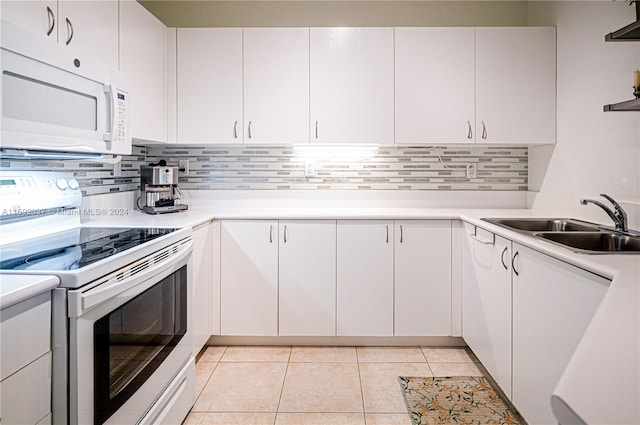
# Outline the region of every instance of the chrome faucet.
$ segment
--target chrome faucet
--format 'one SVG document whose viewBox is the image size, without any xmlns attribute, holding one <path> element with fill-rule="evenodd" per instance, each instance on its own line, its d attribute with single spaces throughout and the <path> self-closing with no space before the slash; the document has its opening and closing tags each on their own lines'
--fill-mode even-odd
<svg viewBox="0 0 640 425">
<path fill-rule="evenodd" d="M 581 199 L 580 202 L 581 205 L 587 205 L 588 203 L 592 203 L 598 206 L 604 210 L 614 222 L 616 231 L 620 232 L 629 233 L 627 215 L 623 208 L 612 198 L 604 193 L 599 195 L 603 197 L 609 201 L 613 205 L 614 209 L 613 211 L 606 205 L 601 202 L 596 200 L 586 199 Z"/>
</svg>

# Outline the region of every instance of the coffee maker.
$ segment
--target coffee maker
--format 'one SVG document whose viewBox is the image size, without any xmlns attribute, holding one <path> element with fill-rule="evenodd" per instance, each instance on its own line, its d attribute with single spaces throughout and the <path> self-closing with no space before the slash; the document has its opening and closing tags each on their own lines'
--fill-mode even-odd
<svg viewBox="0 0 640 425">
<path fill-rule="evenodd" d="M 145 165 L 141 166 L 141 199 L 143 204 L 141 208 L 145 213 L 152 214 L 175 212 L 187 210 L 188 206 L 181 203 L 180 198 L 176 196 L 176 192 L 180 193 L 178 186 L 178 167 L 174 167 L 166 166 L 166 161 L 160 161 L 161 165 L 155 164 Z"/>
</svg>

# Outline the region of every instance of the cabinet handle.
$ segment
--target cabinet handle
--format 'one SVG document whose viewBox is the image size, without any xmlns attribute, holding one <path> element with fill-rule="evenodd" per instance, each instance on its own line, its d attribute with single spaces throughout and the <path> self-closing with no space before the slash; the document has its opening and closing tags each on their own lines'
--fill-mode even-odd
<svg viewBox="0 0 640 425">
<path fill-rule="evenodd" d="M 237 119 L 234 123 L 233 134 L 233 136 L 236 140 L 238 137 L 237 130 L 237 126 L 238 122 Z"/>
<path fill-rule="evenodd" d="M 506 252 L 507 254 L 508 249 L 506 246 L 503 251 L 501 256 L 501 260 L 502 264 L 506 271 L 508 268 L 508 267 L 504 260 L 504 256 Z"/>
<path fill-rule="evenodd" d="M 69 45 L 72 40 L 74 33 L 73 26 L 69 18 L 65 18 L 66 20 L 67 28 L 68 38 L 65 44 L 68 45 Z"/>
<path fill-rule="evenodd" d="M 494 245 L 495 243 L 495 235 L 491 235 L 493 236 L 493 239 L 491 240 L 485 240 L 481 239 L 474 234 L 469 234 L 468 236 L 473 239 L 480 243 L 488 245 Z"/>
<path fill-rule="evenodd" d="M 389 241 L 389 227 L 390 226 L 386 225 L 386 242 L 388 245 Z"/>
<path fill-rule="evenodd" d="M 318 139 L 318 121 L 315 121 L 315 138 Z"/>
<path fill-rule="evenodd" d="M 273 225 L 270 225 L 269 240 L 270 245 L 272 242 L 273 244 Z"/>
<path fill-rule="evenodd" d="M 250 139 L 252 138 L 251 129 L 251 121 L 249 121 L 248 126 L 248 138 Z"/>
<path fill-rule="evenodd" d="M 287 243 L 287 225 L 284 225 L 284 243 Z"/>
<path fill-rule="evenodd" d="M 470 122 L 471 121 L 467 121 L 468 127 L 468 132 L 467 137 L 468 139 L 472 139 L 473 136 L 472 129 Z"/>
<path fill-rule="evenodd" d="M 482 129 L 483 127 L 482 135 L 482 139 L 487 139 L 487 133 L 486 126 L 484 121 L 482 121 Z"/>
<path fill-rule="evenodd" d="M 49 6 L 46 7 L 48 16 L 49 27 L 46 34 L 48 36 L 50 36 L 54 29 L 55 25 L 55 16 L 52 10 Z"/>
<path fill-rule="evenodd" d="M 400 243 L 403 243 L 403 225 L 400 225 Z"/>
<path fill-rule="evenodd" d="M 519 273 L 515 266 L 515 262 L 517 255 L 518 257 L 519 252 L 517 250 L 516 253 L 513 255 L 511 264 L 512 266 L 512 268 L 516 276 L 519 276 Z"/>
</svg>

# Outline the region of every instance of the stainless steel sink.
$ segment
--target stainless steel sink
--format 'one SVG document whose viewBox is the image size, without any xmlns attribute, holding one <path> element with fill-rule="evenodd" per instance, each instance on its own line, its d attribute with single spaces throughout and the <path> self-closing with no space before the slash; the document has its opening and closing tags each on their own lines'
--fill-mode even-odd
<svg viewBox="0 0 640 425">
<path fill-rule="evenodd" d="M 597 224 L 586 222 L 580 220 L 563 218 L 526 218 L 510 219 L 500 218 L 492 219 L 484 218 L 485 221 L 513 230 L 527 232 L 572 232 L 576 231 L 589 232 L 600 232 Z"/>
<path fill-rule="evenodd" d="M 630 236 L 618 233 L 606 232 L 540 232 L 534 234 L 534 236 L 565 246 L 571 247 L 576 251 L 590 253 L 596 252 L 603 253 L 616 253 L 620 254 L 627 253 L 640 253 L 640 237 L 636 236 Z"/>
<path fill-rule="evenodd" d="M 640 237 L 632 232 L 631 235 L 612 231 L 602 228 L 597 224 L 574 219 L 564 218 L 483 218 L 483 220 L 519 233 L 536 237 L 572 250 L 576 252 L 591 254 L 640 254 Z"/>
</svg>

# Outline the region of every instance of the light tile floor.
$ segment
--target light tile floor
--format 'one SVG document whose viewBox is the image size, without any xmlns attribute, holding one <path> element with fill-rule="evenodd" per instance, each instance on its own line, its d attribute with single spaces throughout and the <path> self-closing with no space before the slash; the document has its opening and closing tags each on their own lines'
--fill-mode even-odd
<svg viewBox="0 0 640 425">
<path fill-rule="evenodd" d="M 398 382 L 398 376 L 480 376 L 484 373 L 469 349 L 454 347 L 280 347 L 211 346 L 206 348 L 196 365 L 196 402 L 184 425 L 333 425 L 411 425 Z"/>
</svg>

